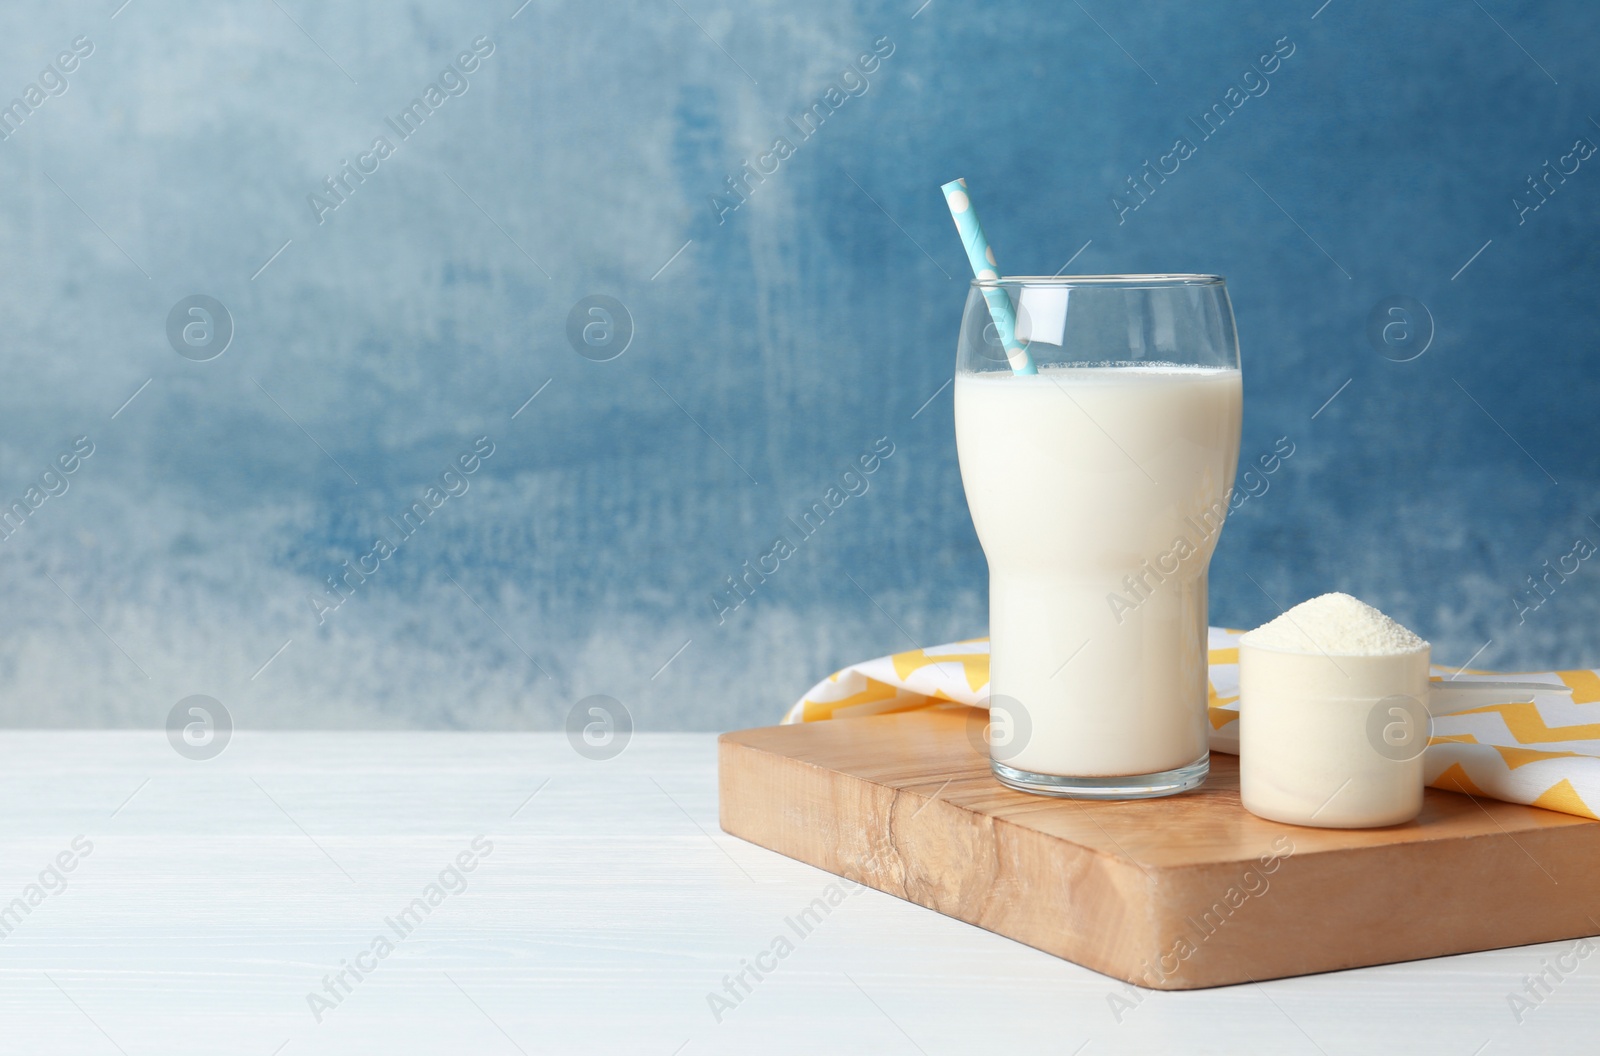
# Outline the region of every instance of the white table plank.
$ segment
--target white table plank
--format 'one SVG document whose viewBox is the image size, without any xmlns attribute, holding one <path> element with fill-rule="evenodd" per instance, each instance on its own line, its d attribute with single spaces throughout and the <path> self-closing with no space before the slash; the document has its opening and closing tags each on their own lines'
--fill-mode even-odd
<svg viewBox="0 0 1600 1056">
<path fill-rule="evenodd" d="M 1600 986 L 1600 957 L 1587 958 L 1518 1024 L 1506 998 L 1574 944 L 1561 943 L 1195 993 L 1137 992 L 1099 975 L 877 892 L 860 888 L 803 938 L 784 924 L 833 883 L 829 875 L 726 836 L 716 826 L 715 737 L 698 734 L 639 734 L 619 758 L 601 763 L 578 757 L 561 734 L 243 733 L 214 761 L 181 759 L 159 733 L 16 731 L 0 734 L 9 761 L 0 776 L 0 908 L 22 893 L 79 834 L 94 848 L 0 943 L 0 1052 L 69 1054 L 482 1052 L 773 1053 L 1171 1052 L 1482 1053 L 1592 1048 Z M 384 925 L 480 834 L 494 847 L 412 934 L 400 940 Z M 381 933 L 396 946 L 319 1024 L 305 998 Z M 717 1022 L 706 997 L 783 933 L 796 948 Z M 1113 994 L 1139 1000 L 1116 1016 Z"/>
</svg>

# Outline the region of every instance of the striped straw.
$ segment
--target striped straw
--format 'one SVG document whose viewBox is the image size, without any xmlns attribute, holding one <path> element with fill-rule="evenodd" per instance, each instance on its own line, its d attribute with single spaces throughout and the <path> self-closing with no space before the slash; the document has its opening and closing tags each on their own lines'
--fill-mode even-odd
<svg viewBox="0 0 1600 1056">
<path fill-rule="evenodd" d="M 969 196 L 964 177 L 942 185 L 942 190 L 967 254 L 971 268 L 979 280 L 996 280 L 998 276 L 996 257 L 984 234 Z M 989 287 L 982 291 L 1013 372 L 1018 375 L 1037 375 L 1037 368 L 1026 347 L 1016 337 L 1016 319 L 1010 299 L 1004 289 Z"/>
</svg>

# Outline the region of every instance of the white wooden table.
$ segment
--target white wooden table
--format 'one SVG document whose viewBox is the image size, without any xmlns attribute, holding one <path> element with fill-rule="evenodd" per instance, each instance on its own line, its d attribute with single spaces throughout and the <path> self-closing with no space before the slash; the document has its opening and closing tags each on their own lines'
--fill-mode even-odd
<svg viewBox="0 0 1600 1056">
<path fill-rule="evenodd" d="M 1518 1024 L 1507 997 L 1574 944 L 1560 943 L 1202 992 L 1147 993 L 875 891 L 860 888 L 802 938 L 784 923 L 828 890 L 830 876 L 719 832 L 712 734 L 639 734 L 615 760 L 580 758 L 562 734 L 350 733 L 238 733 L 221 756 L 202 762 L 179 757 L 160 731 L 0 732 L 8 763 L 0 774 L 0 909 L 32 892 L 37 904 L 1 917 L 0 1052 L 64 1054 L 557 1053 L 929 1053 L 1452 1053 L 1594 1051 L 1600 1034 L 1600 957 L 1587 957 Z M 428 913 L 402 938 L 388 924 L 465 850 L 474 866 Z M 717 1021 L 707 1000 L 747 963 L 777 964 L 745 992 Z M 323 985 L 344 961 L 372 969 L 333 983 L 336 1006 Z M 763 956 L 781 933 L 795 946 L 782 960 Z M 382 959 L 370 952 L 381 934 L 394 946 Z M 318 1023 L 306 996 L 328 1000 Z M 470 850 L 480 834 L 493 845 L 486 855 Z"/>
</svg>

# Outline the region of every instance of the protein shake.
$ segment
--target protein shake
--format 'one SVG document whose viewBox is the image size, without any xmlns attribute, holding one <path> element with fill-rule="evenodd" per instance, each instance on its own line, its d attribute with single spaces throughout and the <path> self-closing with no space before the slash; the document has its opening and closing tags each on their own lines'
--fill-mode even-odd
<svg viewBox="0 0 1600 1056">
<path fill-rule="evenodd" d="M 1094 778 L 1150 774 L 1188 766 L 1207 758 L 1206 571 L 1227 507 L 1240 441 L 1242 387 L 1237 369 L 1126 363 L 1094 366 L 1045 366 L 1029 377 L 1002 371 L 956 373 L 955 422 L 961 472 L 970 511 L 990 569 L 991 710 L 1011 724 L 1020 736 L 1003 763 L 1036 774 Z"/>
</svg>

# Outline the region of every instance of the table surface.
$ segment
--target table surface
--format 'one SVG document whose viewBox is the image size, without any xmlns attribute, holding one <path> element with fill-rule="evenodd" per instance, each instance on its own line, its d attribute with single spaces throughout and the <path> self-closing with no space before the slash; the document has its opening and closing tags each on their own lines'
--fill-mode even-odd
<svg viewBox="0 0 1600 1056">
<path fill-rule="evenodd" d="M 1143 991 L 868 888 L 847 889 L 828 874 L 728 836 L 718 829 L 714 734 L 639 734 L 612 760 L 580 757 L 562 734 L 376 733 L 237 733 L 220 756 L 200 762 L 179 756 L 161 731 L 0 732 L 12 760 L 0 776 L 0 1053 L 98 1054 L 511 1053 L 928 1053 L 1455 1053 L 1592 1051 L 1600 1022 L 1600 943 L 1563 942 L 1198 992 Z M 817 898 L 836 903 L 809 931 L 788 925 Z M 1550 993 L 1529 997 L 1528 978 L 1548 969 Z M 417 898 L 419 924 L 390 923 Z"/>
</svg>

